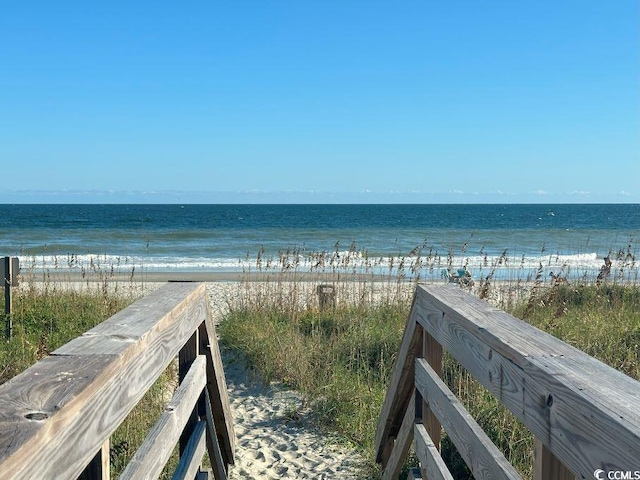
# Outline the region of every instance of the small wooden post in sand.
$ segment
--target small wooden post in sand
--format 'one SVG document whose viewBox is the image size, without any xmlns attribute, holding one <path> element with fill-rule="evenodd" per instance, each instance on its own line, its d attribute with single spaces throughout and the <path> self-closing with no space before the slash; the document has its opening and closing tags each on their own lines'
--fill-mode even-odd
<svg viewBox="0 0 640 480">
<path fill-rule="evenodd" d="M 335 286 L 330 284 L 322 284 L 317 287 L 317 292 L 319 299 L 319 306 L 320 310 L 330 309 L 334 309 L 336 305 Z"/>
<path fill-rule="evenodd" d="M 0 263 L 0 286 L 4 287 L 5 303 L 6 333 L 6 338 L 11 338 L 12 334 L 12 320 L 11 316 L 12 312 L 12 305 L 11 286 L 18 286 L 19 258 L 4 257 Z"/>
</svg>

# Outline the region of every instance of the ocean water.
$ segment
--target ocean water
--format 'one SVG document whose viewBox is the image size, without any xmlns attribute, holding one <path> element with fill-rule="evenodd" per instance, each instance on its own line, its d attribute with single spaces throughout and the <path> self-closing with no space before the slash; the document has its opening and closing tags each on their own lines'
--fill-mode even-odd
<svg viewBox="0 0 640 480">
<path fill-rule="evenodd" d="M 326 271 L 338 268 L 353 271 L 437 278 L 443 268 L 467 266 L 475 277 L 481 278 L 493 271 L 496 278 L 527 279 L 541 268 L 546 276 L 552 270 L 571 277 L 594 276 L 603 264 L 603 258 L 610 254 L 617 272 L 633 281 L 639 276 L 636 261 L 640 244 L 640 204 L 598 204 L 456 205 L 194 205 L 65 205 L 1 204 L 0 209 L 0 256 L 19 256 L 23 266 L 77 270 L 114 267 L 122 271 L 227 272 L 287 269 Z"/>
</svg>

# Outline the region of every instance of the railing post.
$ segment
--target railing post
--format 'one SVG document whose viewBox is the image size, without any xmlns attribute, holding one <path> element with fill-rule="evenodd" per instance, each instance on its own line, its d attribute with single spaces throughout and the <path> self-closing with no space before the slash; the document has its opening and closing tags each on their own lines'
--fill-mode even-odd
<svg viewBox="0 0 640 480">
<path fill-rule="evenodd" d="M 178 369 L 179 379 L 180 384 L 188 372 L 191 365 L 198 355 L 198 329 L 195 329 L 194 333 L 181 349 L 179 353 L 179 367 Z M 180 457 L 185 450 L 191 436 L 199 420 L 198 415 L 198 406 L 196 405 L 180 437 L 179 445 Z"/>
<path fill-rule="evenodd" d="M 11 293 L 12 279 L 12 266 L 11 257 L 4 257 L 2 260 L 2 268 L 0 268 L 1 276 L 0 283 L 4 288 L 4 292 L 5 306 L 4 310 L 6 325 L 6 338 L 9 339 L 12 337 L 13 324 L 12 326 L 12 297 Z"/>
<path fill-rule="evenodd" d="M 559 461 L 547 447 L 537 438 L 535 440 L 534 476 L 534 480 L 575 480 L 576 476 L 563 464 Z"/>
<path fill-rule="evenodd" d="M 443 350 L 441 345 L 425 330 L 423 332 L 423 357 L 440 377 L 442 373 L 442 360 Z M 438 450 L 440 450 L 441 434 L 441 427 L 440 423 L 429 407 L 426 401 L 423 405 L 422 418 L 423 423 L 428 433 Z"/>
</svg>

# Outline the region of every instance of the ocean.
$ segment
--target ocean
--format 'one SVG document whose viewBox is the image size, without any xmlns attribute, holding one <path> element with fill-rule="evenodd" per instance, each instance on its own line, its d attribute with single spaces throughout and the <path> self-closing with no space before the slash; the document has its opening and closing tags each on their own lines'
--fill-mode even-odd
<svg viewBox="0 0 640 480">
<path fill-rule="evenodd" d="M 444 268 L 468 267 L 474 277 L 481 278 L 491 273 L 497 278 L 526 280 L 540 270 L 546 275 L 552 271 L 574 278 L 596 276 L 608 254 L 614 262 L 614 271 L 627 280 L 638 280 L 638 266 L 636 260 L 640 243 L 640 204 L 631 204 L 373 205 L 157 205 L 138 204 L 70 205 L 0 204 L 0 256 L 19 256 L 22 266 L 37 269 L 53 268 L 77 271 L 92 268 L 114 268 L 119 271 L 152 272 L 251 272 L 273 269 L 329 271 L 339 268 L 349 271 L 382 274 L 397 274 L 428 279 L 438 278 Z"/>
</svg>

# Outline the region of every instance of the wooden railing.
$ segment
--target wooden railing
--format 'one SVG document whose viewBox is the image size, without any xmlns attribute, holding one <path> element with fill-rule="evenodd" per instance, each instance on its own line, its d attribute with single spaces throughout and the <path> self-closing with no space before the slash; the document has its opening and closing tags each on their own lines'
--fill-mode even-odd
<svg viewBox="0 0 640 480">
<path fill-rule="evenodd" d="M 418 286 L 381 414 L 376 435 L 376 460 L 382 465 L 385 479 L 397 477 L 412 442 L 420 463 L 420 470 L 413 469 L 413 478 L 444 479 L 452 478 L 439 453 L 441 429 L 445 430 L 476 479 L 502 478 L 516 479 L 521 477 L 440 378 L 443 347 L 526 426 L 535 436 L 534 476 L 537 480 L 610 478 L 609 471 L 616 478 L 633 478 L 640 469 L 640 383 L 550 335 L 497 309 L 454 286 Z"/>
<path fill-rule="evenodd" d="M 111 435 L 171 362 L 178 358 L 179 384 L 171 401 L 122 474 L 121 478 L 156 478 L 162 471 L 176 445 L 180 444 L 180 457 L 174 478 L 207 478 L 207 471 L 199 472 L 205 448 L 211 461 L 213 478 L 226 479 L 229 466 L 233 464 L 235 440 L 224 373 L 206 291 L 204 283 L 168 283 L 57 350 L 0 387 L 0 479 L 24 478 L 37 479 L 109 478 L 109 440 Z"/>
</svg>

